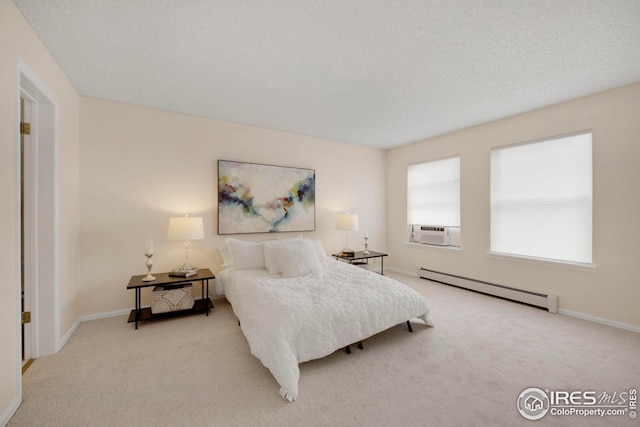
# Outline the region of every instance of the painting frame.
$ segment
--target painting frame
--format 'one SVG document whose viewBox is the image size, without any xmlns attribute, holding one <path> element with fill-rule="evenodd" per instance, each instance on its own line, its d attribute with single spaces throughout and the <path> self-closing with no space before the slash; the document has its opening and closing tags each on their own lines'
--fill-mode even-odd
<svg viewBox="0 0 640 427">
<path fill-rule="evenodd" d="M 315 169 L 273 165 L 220 159 L 217 163 L 218 169 L 218 235 L 316 231 L 315 207 L 315 186 L 316 176 Z"/>
</svg>

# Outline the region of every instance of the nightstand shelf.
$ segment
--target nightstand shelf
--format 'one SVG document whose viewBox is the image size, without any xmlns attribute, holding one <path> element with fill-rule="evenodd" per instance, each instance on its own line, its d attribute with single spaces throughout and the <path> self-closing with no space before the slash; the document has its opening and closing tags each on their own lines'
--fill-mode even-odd
<svg viewBox="0 0 640 427">
<path fill-rule="evenodd" d="M 140 309 L 138 317 L 138 321 L 142 321 L 160 318 L 165 318 L 185 315 L 185 314 L 201 312 L 207 310 L 206 303 L 209 309 L 215 308 L 212 302 L 208 297 L 204 299 L 198 299 L 194 301 L 194 306 L 190 309 L 157 314 L 153 314 L 150 307 L 145 307 Z M 128 323 L 136 322 L 136 310 L 132 308 L 128 319 Z"/>
<path fill-rule="evenodd" d="M 205 312 L 207 317 L 209 314 L 209 310 L 215 307 L 209 297 L 209 279 L 215 279 L 214 274 L 208 269 L 199 269 L 197 274 L 189 277 L 180 277 L 170 276 L 169 273 L 155 273 L 156 280 L 149 282 L 142 281 L 147 275 L 142 275 L 132 276 L 126 288 L 135 290 L 135 308 L 131 312 L 128 318 L 128 323 L 135 323 L 135 329 L 138 329 L 138 322 L 142 321 L 176 316 L 199 312 Z M 141 288 L 168 285 L 188 284 L 193 282 L 200 282 L 202 295 L 200 299 L 196 299 L 191 309 L 175 311 L 166 313 L 153 314 L 150 307 L 141 308 Z"/>
</svg>

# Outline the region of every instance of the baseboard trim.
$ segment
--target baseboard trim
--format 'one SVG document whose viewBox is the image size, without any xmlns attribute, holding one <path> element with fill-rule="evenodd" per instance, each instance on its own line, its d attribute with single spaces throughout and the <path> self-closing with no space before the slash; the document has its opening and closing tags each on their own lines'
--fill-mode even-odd
<svg viewBox="0 0 640 427">
<path fill-rule="evenodd" d="M 65 335 L 60 341 L 59 346 L 56 352 L 59 352 L 64 346 L 70 338 L 80 324 L 85 321 L 101 319 L 106 318 L 113 317 L 130 313 L 131 309 L 123 309 L 125 310 L 120 310 L 108 312 L 80 316 L 69 329 Z"/>
<path fill-rule="evenodd" d="M 558 308 L 558 313 L 605 325 L 615 327 L 621 329 L 628 330 L 633 332 L 640 333 L 640 326 L 633 325 L 608 319 L 590 315 L 579 312 Z M 389 266 L 384 269 L 413 277 L 419 277 L 418 271 L 412 272 L 394 267 Z"/>
<path fill-rule="evenodd" d="M 69 329 L 65 335 L 61 339 L 58 344 L 58 348 L 56 349 L 56 353 L 57 353 L 62 350 L 62 349 L 71 336 L 75 331 L 79 325 L 80 323 L 80 319 L 79 317 Z"/>
<path fill-rule="evenodd" d="M 569 310 L 559 308 L 557 313 L 586 320 L 614 327 L 621 329 L 628 330 L 633 332 L 640 333 L 640 326 L 633 325 L 621 322 L 614 321 L 609 319 L 603 318 Z"/>
<path fill-rule="evenodd" d="M 79 319 L 80 322 L 95 320 L 114 317 L 131 313 L 131 309 L 121 309 L 123 310 L 118 310 L 107 312 L 93 314 L 81 316 Z"/>
<path fill-rule="evenodd" d="M 416 271 L 413 272 L 405 270 L 390 266 L 385 267 L 385 269 L 386 270 L 387 270 L 413 277 L 418 277 L 418 272 Z"/>
<path fill-rule="evenodd" d="M 131 311 L 131 309 L 122 309 L 118 310 L 93 314 L 80 316 L 74 323 L 65 335 L 61 340 L 57 353 L 61 350 L 80 324 L 85 321 L 89 321 L 114 317 L 124 315 L 128 315 Z M 217 295 L 210 297 L 213 301 L 221 299 L 226 297 Z"/>
</svg>

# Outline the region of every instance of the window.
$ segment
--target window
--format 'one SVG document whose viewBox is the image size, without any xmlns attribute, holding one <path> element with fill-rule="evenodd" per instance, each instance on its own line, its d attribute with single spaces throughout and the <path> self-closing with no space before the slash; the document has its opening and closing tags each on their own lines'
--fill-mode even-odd
<svg viewBox="0 0 640 427">
<path fill-rule="evenodd" d="M 415 225 L 423 225 L 456 228 L 455 236 L 458 236 L 446 245 L 459 246 L 460 206 L 460 156 L 407 166 L 407 220 L 413 231 Z"/>
<path fill-rule="evenodd" d="M 588 264 L 592 264 L 592 135 L 590 131 L 545 140 L 493 149 L 491 153 L 491 252 Z"/>
</svg>

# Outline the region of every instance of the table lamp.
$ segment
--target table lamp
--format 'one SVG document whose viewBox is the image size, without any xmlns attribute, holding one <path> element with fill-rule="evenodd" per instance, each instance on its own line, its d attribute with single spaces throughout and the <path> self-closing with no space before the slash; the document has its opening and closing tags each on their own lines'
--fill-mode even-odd
<svg viewBox="0 0 640 427">
<path fill-rule="evenodd" d="M 341 252 L 341 256 L 354 256 L 355 253 L 354 250 L 349 248 L 349 231 L 358 231 L 358 215 L 346 213 L 337 215 L 336 220 L 336 229 L 338 230 L 345 231 L 346 237 L 346 243 L 345 247 Z"/>
<path fill-rule="evenodd" d="M 199 240 L 204 239 L 203 217 L 190 217 L 186 215 L 183 217 L 171 217 L 170 220 L 167 238 L 170 240 L 183 240 L 185 261 L 182 266 L 171 271 L 171 274 L 176 275 L 190 276 L 197 273 L 197 268 L 191 265 L 188 258 L 188 248 L 190 240 Z"/>
</svg>

